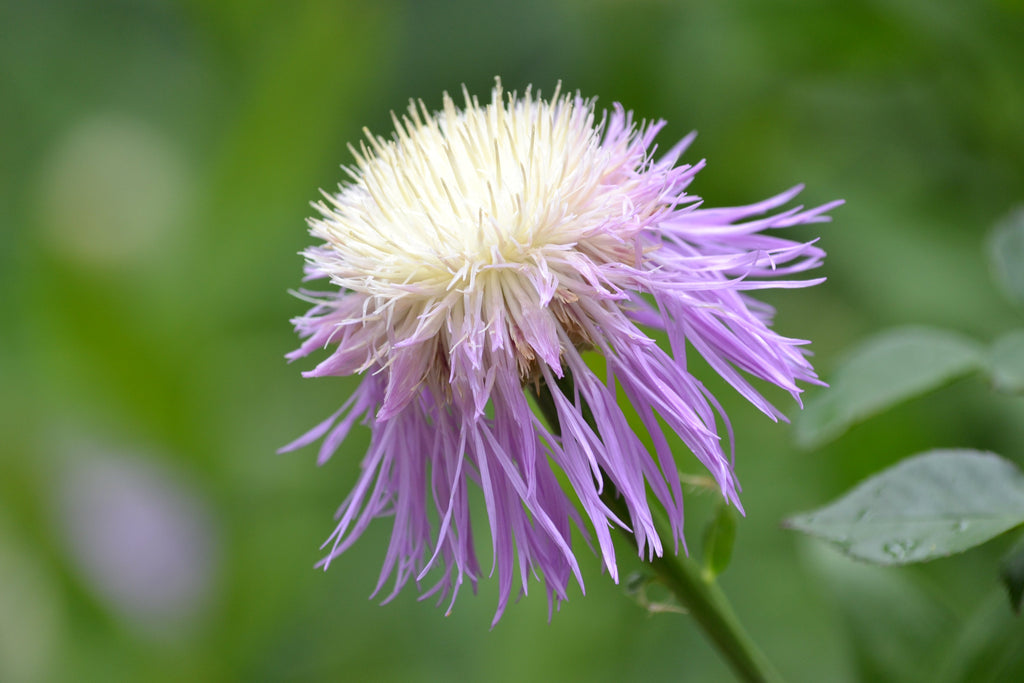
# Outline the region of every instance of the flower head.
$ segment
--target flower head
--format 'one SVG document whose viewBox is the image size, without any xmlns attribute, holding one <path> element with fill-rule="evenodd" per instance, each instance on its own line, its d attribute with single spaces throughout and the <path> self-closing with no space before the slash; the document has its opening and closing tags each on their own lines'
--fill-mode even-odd
<svg viewBox="0 0 1024 683">
<path fill-rule="evenodd" d="M 389 140 L 366 133 L 346 183 L 314 205 L 320 215 L 310 220 L 311 234 L 323 243 L 305 250 L 308 279 L 326 278 L 338 289 L 325 293 L 304 292 L 316 305 L 293 323 L 305 341 L 290 359 L 327 347 L 330 355 L 305 376 L 362 375 L 361 384 L 339 411 L 283 451 L 323 438 L 319 461 L 327 461 L 360 417 L 373 432 L 357 483 L 341 507 L 323 566 L 349 547 L 376 517 L 393 516 L 394 526 L 376 592 L 393 576 L 393 595 L 437 567 L 441 578 L 423 593 L 454 597 L 465 580 L 475 585 L 480 574 L 471 525 L 471 488 L 481 490 L 500 589 L 498 620 L 517 582 L 525 594 L 530 573 L 541 576 L 552 605 L 564 600 L 570 580 L 584 585 L 570 536 L 573 525 L 595 543 L 613 580 L 618 574 L 610 528 L 622 525 L 633 532 L 642 556 L 660 555 L 683 539 L 683 497 L 675 463 L 658 418 L 677 434 L 714 477 L 724 497 L 739 506 L 732 457 L 725 454 L 719 433 L 730 426 L 717 401 L 686 368 L 687 344 L 754 405 L 774 419 L 783 417 L 747 380 L 752 377 L 777 385 L 799 398 L 798 382 L 818 381 L 798 341 L 770 330 L 771 308 L 748 297 L 748 289 L 809 286 L 819 281 L 788 279 L 821 263 L 821 249 L 771 234 L 775 229 L 822 221 L 837 202 L 813 209 L 794 208 L 765 216 L 797 195 L 799 187 L 749 207 L 709 209 L 685 190 L 703 164 L 675 165 L 693 135 L 657 157 L 653 141 L 664 122 L 637 124 L 621 106 L 599 115 L 592 101 L 557 93 L 547 102 L 531 93 L 504 95 L 498 81 L 486 106 L 467 94 L 462 110 L 445 94 L 443 111 L 432 113 L 414 101 Z M 550 391 L 557 431 L 536 415 L 530 395 L 555 387 L 569 374 L 574 388 Z M 648 490 L 669 515 L 672 538 L 660 538 L 653 524 Z M 608 480 L 628 506 L 629 519 L 618 518 L 600 498 Z M 625 397 L 654 444 L 650 453 L 619 405 Z M 667 330 L 668 349 L 661 348 L 642 328 Z"/>
</svg>

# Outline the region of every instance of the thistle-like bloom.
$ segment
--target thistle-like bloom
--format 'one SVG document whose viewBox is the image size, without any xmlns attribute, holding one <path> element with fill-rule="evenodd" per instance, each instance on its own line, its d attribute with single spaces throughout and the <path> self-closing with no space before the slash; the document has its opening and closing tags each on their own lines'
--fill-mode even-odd
<svg viewBox="0 0 1024 683">
<path fill-rule="evenodd" d="M 318 462 L 326 462 L 360 418 L 373 433 L 357 483 L 340 508 L 323 567 L 354 543 L 374 518 L 389 516 L 395 521 L 375 595 L 393 574 L 395 595 L 411 578 L 419 584 L 434 567 L 441 577 L 423 593 L 453 600 L 463 582 L 480 576 L 471 523 L 474 489 L 481 491 L 500 590 L 496 622 L 517 583 L 525 594 L 531 572 L 543 580 L 551 605 L 566 599 L 569 581 L 584 583 L 570 537 L 573 525 L 595 546 L 613 580 L 618 576 L 610 529 L 624 526 L 634 534 L 642 557 L 659 556 L 683 540 L 683 499 L 677 466 L 661 428 L 673 430 L 715 479 L 724 497 L 739 507 L 732 457 L 723 451 L 721 432 L 730 433 L 728 420 L 713 396 L 686 368 L 687 344 L 749 401 L 775 420 L 783 417 L 747 380 L 754 377 L 783 388 L 799 400 L 798 382 L 818 383 L 799 341 L 778 335 L 770 329 L 772 309 L 748 297 L 747 290 L 809 286 L 820 281 L 789 277 L 820 265 L 824 254 L 817 246 L 769 234 L 780 228 L 823 221 L 838 201 L 808 211 L 798 207 L 764 216 L 793 199 L 800 187 L 748 207 L 710 209 L 685 191 L 703 164 L 675 165 L 693 135 L 657 157 L 653 141 L 664 122 L 637 124 L 621 106 L 599 116 L 592 101 L 556 93 L 550 100 L 503 94 L 499 81 L 487 106 L 467 94 L 461 111 L 446 94 L 443 111 L 432 114 L 413 101 L 390 141 L 367 132 L 346 183 L 314 205 L 320 215 L 309 221 L 312 236 L 324 242 L 305 251 L 308 279 L 328 278 L 337 291 L 302 294 L 316 305 L 293 323 L 305 341 L 289 358 L 297 359 L 327 346 L 330 355 L 305 376 L 362 375 L 361 384 L 339 411 L 283 451 L 323 439 Z M 559 424 L 552 428 L 534 410 L 537 393 L 550 391 Z M 666 510 L 673 538 L 661 538 L 654 527 L 650 495 Z M 609 481 L 626 504 L 629 518 L 618 518 L 601 499 Z M 661 348 L 643 329 L 666 330 L 668 348 Z M 556 390 L 559 379 L 571 372 L 573 390 Z M 651 453 L 636 432 L 641 424 L 654 448 Z"/>
</svg>

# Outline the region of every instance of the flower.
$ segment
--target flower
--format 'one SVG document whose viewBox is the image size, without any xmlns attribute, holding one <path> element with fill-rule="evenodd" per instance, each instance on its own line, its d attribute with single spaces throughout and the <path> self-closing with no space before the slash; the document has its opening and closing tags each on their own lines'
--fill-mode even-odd
<svg viewBox="0 0 1024 683">
<path fill-rule="evenodd" d="M 569 582 L 584 583 L 570 536 L 573 525 L 596 546 L 613 581 L 618 579 L 611 528 L 631 529 L 642 557 L 659 556 L 683 539 L 683 498 L 676 465 L 658 419 L 676 433 L 714 477 L 724 497 L 739 507 L 732 457 L 724 454 L 719 431 L 730 423 L 713 395 L 686 368 L 687 343 L 743 396 L 773 419 L 784 418 L 747 380 L 751 376 L 783 388 L 799 400 L 798 382 L 819 383 L 799 341 L 771 331 L 771 308 L 748 297 L 747 290 L 809 286 L 821 281 L 788 279 L 820 264 L 825 253 L 813 243 L 789 241 L 768 231 L 823 220 L 838 201 L 808 211 L 798 207 L 756 219 L 792 200 L 800 187 L 748 207 L 710 209 L 685 191 L 703 164 L 675 165 L 693 134 L 657 158 L 653 140 L 665 122 L 639 123 L 619 105 L 599 116 L 592 100 L 556 92 L 551 99 L 505 93 L 497 80 L 489 105 L 466 93 L 462 110 L 445 94 L 440 113 L 413 101 L 390 141 L 367 132 L 346 183 L 314 205 L 320 216 L 309 220 L 312 235 L 323 243 L 305 250 L 307 279 L 328 278 L 337 291 L 300 293 L 315 305 L 293 323 L 305 342 L 287 357 L 297 359 L 327 346 L 331 354 L 305 376 L 362 375 L 361 384 L 339 411 L 282 451 L 298 448 L 323 437 L 318 462 L 328 460 L 359 418 L 373 434 L 356 485 L 340 507 L 323 567 L 353 544 L 375 517 L 393 516 L 394 524 L 375 596 L 393 575 L 392 599 L 411 578 L 419 584 L 434 567 L 442 575 L 422 596 L 455 597 L 465 580 L 475 587 L 481 572 L 474 543 L 470 500 L 482 494 L 500 592 L 495 622 L 501 617 L 515 584 L 526 594 L 530 573 L 542 578 L 551 607 L 566 599 Z M 571 374 L 574 389 L 550 391 L 559 424 L 554 430 L 533 410 L 537 395 Z M 628 506 L 629 519 L 618 518 L 601 499 L 607 480 Z M 661 538 L 654 525 L 648 491 L 667 512 L 672 538 Z M 643 331 L 644 327 L 667 331 L 667 351 Z M 632 424 L 638 420 L 654 445 L 650 453 Z M 619 404 L 622 397 L 632 406 L 632 423 Z"/>
</svg>

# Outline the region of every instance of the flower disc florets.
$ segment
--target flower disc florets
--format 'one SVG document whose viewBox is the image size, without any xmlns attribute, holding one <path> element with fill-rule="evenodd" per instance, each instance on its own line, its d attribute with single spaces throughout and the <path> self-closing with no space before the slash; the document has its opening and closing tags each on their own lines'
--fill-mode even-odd
<svg viewBox="0 0 1024 683">
<path fill-rule="evenodd" d="M 482 489 L 501 590 L 499 617 L 509 597 L 515 564 L 525 593 L 530 571 L 541 573 L 551 600 L 563 600 L 570 575 L 583 584 L 571 546 L 570 525 L 593 531 L 608 570 L 617 579 L 610 525 L 629 526 L 643 554 L 660 555 L 664 549 L 651 520 L 648 488 L 668 513 L 675 543 L 682 539 L 682 492 L 657 416 L 679 435 L 714 477 L 726 498 L 738 504 L 733 466 L 720 445 L 717 420 L 728 423 L 713 398 L 685 367 L 687 342 L 744 396 L 773 418 L 781 416 L 738 372 L 776 384 L 798 396 L 797 380 L 817 381 L 796 340 L 779 337 L 768 328 L 771 310 L 742 293 L 753 288 L 807 286 L 817 281 L 773 279 L 818 266 L 821 249 L 763 233 L 767 229 L 820 221 L 831 205 L 742 222 L 788 202 L 798 189 L 752 206 L 708 210 L 684 191 L 702 165 L 675 166 L 692 135 L 657 159 L 652 142 L 663 122 L 637 126 L 620 106 L 598 118 L 592 101 L 557 94 L 549 101 L 503 94 L 499 82 L 485 107 L 467 94 L 461 111 L 446 94 L 441 113 L 413 102 L 389 141 L 368 133 L 348 171 L 352 181 L 315 205 L 321 215 L 310 221 L 311 233 L 324 243 L 305 252 L 309 278 L 329 278 L 339 291 L 314 295 L 316 306 L 295 324 L 307 341 L 289 357 L 300 357 L 326 345 L 334 350 L 309 376 L 364 374 L 362 385 L 339 412 L 289 447 L 297 447 L 324 436 L 321 462 L 331 455 L 361 415 L 374 431 L 359 481 L 342 508 L 326 563 L 349 546 L 375 516 L 394 515 L 395 526 L 380 582 L 395 574 L 395 591 L 439 562 L 444 576 L 428 593 L 454 594 L 465 577 L 475 583 L 479 573 L 470 526 L 468 486 Z M 522 386 L 552 387 L 569 371 L 575 380 L 572 396 L 552 391 L 560 434 L 536 417 Z M 622 392 L 656 444 L 649 454 L 617 404 Z M 630 509 L 629 519 L 618 519 L 599 498 L 607 477 Z M 604 379 L 599 379 L 580 354 L 588 348 L 603 354 Z M 671 353 L 659 347 L 638 325 L 667 329 Z M 556 479 L 558 469 L 573 492 L 568 496 Z"/>
</svg>

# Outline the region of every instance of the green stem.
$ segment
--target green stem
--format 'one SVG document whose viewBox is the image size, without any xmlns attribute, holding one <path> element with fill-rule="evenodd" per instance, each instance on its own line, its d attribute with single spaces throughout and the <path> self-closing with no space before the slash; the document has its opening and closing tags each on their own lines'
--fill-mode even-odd
<svg viewBox="0 0 1024 683">
<path fill-rule="evenodd" d="M 651 560 L 650 565 L 657 576 L 695 620 L 741 680 L 753 682 L 782 682 L 782 678 L 744 630 L 723 593 L 714 580 L 706 578 L 697 562 L 686 556 L 675 556 L 667 554 Z M 550 387 L 542 382 L 536 398 L 538 405 L 552 429 L 558 432 L 560 427 L 554 400 L 549 391 L 559 391 L 571 399 L 574 393 L 572 376 L 567 372 L 564 378 L 559 380 L 556 387 Z M 606 476 L 602 500 L 616 516 L 624 520 L 629 519 L 629 512 L 624 500 Z M 655 525 L 661 539 L 670 539 L 672 535 L 663 520 L 655 518 Z M 629 538 L 633 546 L 637 547 L 634 533 L 620 527 L 619 531 Z M 584 417 L 596 431 L 592 414 L 584 404 Z"/>
</svg>

